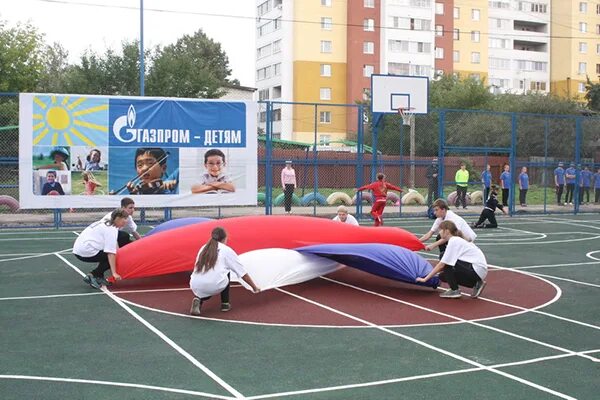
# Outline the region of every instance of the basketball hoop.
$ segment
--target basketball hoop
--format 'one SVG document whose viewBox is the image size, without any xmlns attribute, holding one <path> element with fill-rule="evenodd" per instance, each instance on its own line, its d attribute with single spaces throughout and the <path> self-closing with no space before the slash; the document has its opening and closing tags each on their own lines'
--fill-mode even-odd
<svg viewBox="0 0 600 400">
<path fill-rule="evenodd" d="M 403 108 L 405 107 L 401 107 L 399 108 L 398 109 L 398 114 L 402 117 L 403 123 L 403 125 L 412 125 L 412 122 L 414 118 L 414 109 L 413 107 Z"/>
</svg>

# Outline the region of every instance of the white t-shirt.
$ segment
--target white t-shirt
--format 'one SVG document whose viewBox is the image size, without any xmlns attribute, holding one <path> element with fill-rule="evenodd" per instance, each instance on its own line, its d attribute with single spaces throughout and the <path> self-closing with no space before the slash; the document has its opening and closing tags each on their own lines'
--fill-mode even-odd
<svg viewBox="0 0 600 400">
<path fill-rule="evenodd" d="M 358 226 L 359 224 L 355 217 L 353 215 L 349 214 L 348 213 L 345 223 Z M 339 216 L 337 216 L 333 218 L 333 221 L 336 221 L 341 222 L 339 218 Z"/>
<path fill-rule="evenodd" d="M 240 278 L 247 274 L 245 269 L 235 251 L 223 243 L 218 243 L 218 256 L 215 266 L 211 269 L 205 272 L 200 271 L 192 273 L 190 279 L 190 288 L 196 296 L 201 298 L 211 296 L 219 293 L 227 286 L 228 280 L 227 275 L 231 270 Z M 197 261 L 204 246 L 198 252 L 196 260 Z"/>
<path fill-rule="evenodd" d="M 106 225 L 104 219 L 103 219 L 88 226 L 77 238 L 73 246 L 73 253 L 82 257 L 92 257 L 96 255 L 101 251 L 108 253 L 116 254 L 117 248 L 117 243 L 118 229 L 114 226 L 110 225 Z"/>
<path fill-rule="evenodd" d="M 137 224 L 136 224 L 131 216 L 128 216 L 126 224 L 121 228 L 119 229 L 130 234 L 132 234 L 137 231 Z M 109 213 L 103 217 L 103 220 L 108 221 L 110 221 L 111 216 L 112 212 L 110 213 Z"/>
<path fill-rule="evenodd" d="M 439 227 L 442 222 L 446 220 L 448 221 L 452 221 L 462 233 L 465 238 L 472 242 L 476 239 L 477 235 L 475 233 L 462 217 L 461 217 L 450 210 L 447 210 L 445 218 L 437 218 L 434 222 L 430 230 L 433 234 L 437 234 L 439 231 Z"/>
<path fill-rule="evenodd" d="M 459 237 L 454 236 L 449 239 L 445 252 L 441 260 L 445 265 L 455 265 L 458 259 L 472 264 L 474 270 L 482 280 L 486 277 L 488 268 L 487 267 L 487 261 L 482 251 L 474 244 Z"/>
</svg>

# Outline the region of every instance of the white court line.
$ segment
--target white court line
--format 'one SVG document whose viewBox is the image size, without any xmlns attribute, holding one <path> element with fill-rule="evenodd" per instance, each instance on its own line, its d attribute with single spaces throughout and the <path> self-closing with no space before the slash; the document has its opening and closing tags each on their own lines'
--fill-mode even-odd
<svg viewBox="0 0 600 400">
<path fill-rule="evenodd" d="M 449 371 L 398 378 L 352 384 L 301 390 L 295 391 L 283 392 L 252 396 L 248 397 L 247 400 L 257 400 L 269 398 L 307 394 L 342 390 L 375 386 L 410 381 L 425 379 L 429 379 L 435 377 L 454 375 L 476 372 L 484 370 L 484 368 L 469 368 L 467 369 Z M 514 362 L 490 365 L 493 368 L 503 368 L 530 364 L 571 357 L 573 355 L 564 354 L 556 355 Z M 596 352 L 597 350 L 587 351 L 580 353 L 584 354 Z M 350 393 L 347 398 L 350 398 Z"/>
<path fill-rule="evenodd" d="M 225 396 L 202 392 L 189 390 L 179 389 L 164 387 L 131 383 L 94 380 L 67 378 L 50 377 L 42 376 L 16 375 L 0 375 L 0 379 L 29 380 L 36 381 L 77 383 L 86 384 L 90 384 L 121 387 L 126 387 L 151 390 L 156 391 L 166 392 L 191 395 L 213 399 L 224 399 L 228 400 L 233 398 L 231 397 Z"/>
<path fill-rule="evenodd" d="M 573 355 L 578 352 L 527 337 L 508 331 L 478 322 L 466 319 L 450 314 L 412 303 L 373 291 L 361 288 L 357 286 L 325 277 L 319 277 L 322 279 L 366 293 L 415 308 L 468 324 L 489 330 L 529 342 L 561 352 Z M 596 362 L 596 358 L 588 356 L 580 356 L 589 359 Z M 554 300 L 555 302 L 560 296 L 560 290 Z"/>
<path fill-rule="evenodd" d="M 600 261 L 600 258 L 598 258 L 591 255 L 594 254 L 595 254 L 600 252 L 600 250 L 595 250 L 597 251 L 593 251 L 586 253 L 586 257 L 597 261 Z"/>
<path fill-rule="evenodd" d="M 30 241 L 49 240 L 71 240 L 74 238 L 70 237 L 41 237 L 43 238 L 38 237 L 36 238 L 4 238 L 0 239 L 0 242 L 15 241 Z"/>
<path fill-rule="evenodd" d="M 27 256 L 41 254 L 39 253 L 6 253 L 4 254 L 0 254 L 0 257 L 8 257 L 23 256 Z"/>
<path fill-rule="evenodd" d="M 535 272 L 530 272 L 531 275 L 552 279 L 564 281 L 581 285 L 593 287 L 600 288 L 600 285 L 591 283 L 574 280 L 566 278 L 558 277 L 556 276 L 543 274 Z"/>
<path fill-rule="evenodd" d="M 57 252 L 41 253 L 36 253 L 38 254 L 33 253 L 33 255 L 29 255 L 20 257 L 4 259 L 0 259 L 0 262 L 12 261 L 28 259 L 37 258 L 50 255 L 54 255 L 56 253 L 60 254 L 61 253 L 72 250 L 72 248 L 68 248 L 68 249 L 61 250 Z"/>
<path fill-rule="evenodd" d="M 515 232 L 519 232 L 532 235 L 543 235 L 545 238 L 546 234 L 524 230 L 521 229 L 511 228 L 499 226 L 498 229 L 505 230 L 513 231 Z"/>
<path fill-rule="evenodd" d="M 102 286 L 102 291 L 126 311 L 175 350 L 216 382 L 236 398 L 241 399 L 245 398 L 242 394 L 235 389 L 187 352 L 162 332 L 144 319 L 127 305 L 118 297 Z M 80 275 L 85 276 L 86 274 L 59 254 L 55 255 L 61 259 L 70 267 Z"/>
<path fill-rule="evenodd" d="M 512 270 L 513 269 L 517 270 L 521 269 L 545 268 L 565 267 L 566 266 L 578 266 L 589 265 L 600 264 L 600 259 L 597 261 L 590 262 L 570 263 L 554 264 L 540 265 L 536 265 L 517 267 L 513 267 L 509 268 Z"/>
<path fill-rule="evenodd" d="M 509 245 L 516 245 L 514 244 L 523 245 L 527 244 L 545 245 L 549 244 L 566 243 L 567 239 L 538 242 L 532 241 L 524 242 L 526 241 L 512 242 L 506 242 L 503 238 L 503 242 L 497 242 L 483 243 L 477 242 L 478 245 L 492 245 L 496 246 Z M 568 239 L 569 243 L 574 242 L 594 240 L 600 238 L 600 234 L 591 237 L 575 239 Z M 586 234 L 591 234 L 590 232 Z"/>
<path fill-rule="evenodd" d="M 434 351 L 476 367 L 494 373 L 523 384 L 564 399 L 571 399 L 576 400 L 575 398 L 519 377 L 490 367 L 438 347 L 432 345 L 404 334 L 385 328 L 366 320 L 325 305 L 288 291 L 284 290 L 280 288 L 274 289 L 332 312 L 354 320 L 358 322 L 372 327 L 381 331 L 404 339 Z"/>
</svg>

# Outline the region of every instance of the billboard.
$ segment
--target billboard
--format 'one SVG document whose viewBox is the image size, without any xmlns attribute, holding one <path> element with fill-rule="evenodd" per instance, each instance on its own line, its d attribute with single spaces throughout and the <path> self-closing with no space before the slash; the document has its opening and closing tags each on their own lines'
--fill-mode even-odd
<svg viewBox="0 0 600 400">
<path fill-rule="evenodd" d="M 21 208 L 110 208 L 118 206 L 120 199 L 125 196 L 132 197 L 138 207 L 165 207 L 255 205 L 257 197 L 257 104 L 249 101 L 223 101 L 138 97 L 90 96 L 51 94 L 20 94 L 19 137 L 19 187 Z"/>
</svg>

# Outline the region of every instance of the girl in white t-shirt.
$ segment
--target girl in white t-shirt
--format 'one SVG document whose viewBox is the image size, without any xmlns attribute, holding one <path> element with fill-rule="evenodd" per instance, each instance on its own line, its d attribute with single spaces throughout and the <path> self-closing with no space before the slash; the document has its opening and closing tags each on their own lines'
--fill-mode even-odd
<svg viewBox="0 0 600 400">
<path fill-rule="evenodd" d="M 461 298 L 461 293 L 459 290 L 459 285 L 473 288 L 471 297 L 476 298 L 480 295 L 486 284 L 485 278 L 487 274 L 487 261 L 482 251 L 474 244 L 464 239 L 461 232 L 452 221 L 443 221 L 439 226 L 441 238 L 447 240 L 447 246 L 440 261 L 426 277 L 420 277 L 415 280 L 418 282 L 426 282 L 437 273 L 441 271 L 439 279 L 449 284 L 451 288 L 439 295 L 443 298 Z"/>
<path fill-rule="evenodd" d="M 260 290 L 246 272 L 237 255 L 233 249 L 226 245 L 227 237 L 226 231 L 220 227 L 215 227 L 212 232 L 210 240 L 199 250 L 193 272 L 190 278 L 190 287 L 195 296 L 192 303 L 190 314 L 195 315 L 200 315 L 202 303 L 219 292 L 221 296 L 221 311 L 229 311 L 231 308 L 229 300 L 230 272 L 232 271 L 244 280 L 253 290 L 257 294 Z"/>
<path fill-rule="evenodd" d="M 111 270 L 113 278 L 117 280 L 122 279 L 116 270 L 116 258 L 118 230 L 127 224 L 128 215 L 124 209 L 117 209 L 110 214 L 110 219 L 103 219 L 93 223 L 86 228 L 77 238 L 73 246 L 73 254 L 80 260 L 86 262 L 97 262 L 98 266 L 84 277 L 84 282 L 97 289 L 100 289 L 101 284 L 105 283 L 104 276 L 105 271 Z"/>
</svg>

